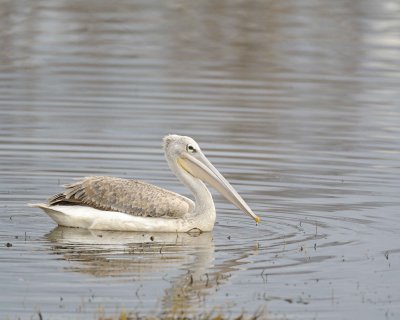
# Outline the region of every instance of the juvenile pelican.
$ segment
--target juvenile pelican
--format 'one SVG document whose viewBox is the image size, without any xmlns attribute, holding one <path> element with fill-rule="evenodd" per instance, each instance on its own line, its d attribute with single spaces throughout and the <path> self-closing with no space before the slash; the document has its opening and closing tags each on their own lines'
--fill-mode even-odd
<svg viewBox="0 0 400 320">
<path fill-rule="evenodd" d="M 229 183 L 207 159 L 196 142 L 188 136 L 169 135 L 164 138 L 163 146 L 166 159 L 170 168 L 181 182 L 190 189 L 194 196 L 195 202 L 178 194 L 141 181 L 107 177 L 87 177 L 78 182 L 66 185 L 64 192 L 57 194 L 49 199 L 47 204 L 34 204 L 30 206 L 42 208 L 59 226 L 78 227 L 88 229 L 130 231 L 163 232 L 187 232 L 193 229 L 198 229 L 203 232 L 212 230 L 216 219 L 216 213 L 212 196 L 203 181 L 207 182 L 237 207 L 250 216 L 258 223 L 260 219 L 256 216 L 245 202 Z"/>
</svg>

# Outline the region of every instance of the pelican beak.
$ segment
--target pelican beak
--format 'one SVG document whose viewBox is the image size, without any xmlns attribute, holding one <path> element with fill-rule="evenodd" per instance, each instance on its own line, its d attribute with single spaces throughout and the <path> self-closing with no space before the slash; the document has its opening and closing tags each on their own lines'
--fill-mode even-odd
<svg viewBox="0 0 400 320">
<path fill-rule="evenodd" d="M 193 176 L 208 183 L 225 197 L 229 201 L 242 211 L 250 216 L 259 224 L 260 219 L 250 208 L 242 198 L 230 184 L 208 160 L 199 150 L 195 155 L 185 153 L 180 156 L 177 161 L 182 168 Z"/>
</svg>

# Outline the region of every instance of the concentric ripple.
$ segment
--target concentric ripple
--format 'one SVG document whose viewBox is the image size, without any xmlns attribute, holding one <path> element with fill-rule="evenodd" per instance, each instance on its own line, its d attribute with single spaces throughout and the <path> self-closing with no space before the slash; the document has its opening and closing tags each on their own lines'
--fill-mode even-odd
<svg viewBox="0 0 400 320">
<path fill-rule="evenodd" d="M 399 6 L 394 1 L 310 2 L 243 1 L 225 2 L 70 1 L 36 1 L 4 0 L 0 6 L 0 318 L 89 319 L 118 315 L 122 310 L 140 315 L 182 318 L 214 313 L 234 317 L 262 312 L 267 319 L 366 319 L 399 318 L 399 252 L 400 128 Z M 58 228 L 41 211 L 27 207 L 27 203 L 43 201 L 77 176 L 106 175 L 144 180 L 189 196 L 188 191 L 176 181 L 165 163 L 161 148 L 161 138 L 170 132 L 195 137 L 212 163 L 220 170 L 261 218 L 259 225 L 213 192 L 218 216 L 213 233 L 184 235 L 105 232 Z"/>
</svg>

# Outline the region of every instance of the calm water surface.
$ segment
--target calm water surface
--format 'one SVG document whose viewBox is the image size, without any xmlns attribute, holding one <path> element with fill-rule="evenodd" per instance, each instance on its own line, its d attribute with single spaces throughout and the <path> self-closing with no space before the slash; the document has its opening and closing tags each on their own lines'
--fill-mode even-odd
<svg viewBox="0 0 400 320">
<path fill-rule="evenodd" d="M 400 25 L 400 4 L 396 1 L 172 1 L 44 1 L 0 0 L 0 319 L 90 319 L 117 315 L 123 310 L 143 315 L 195 315 L 212 311 L 230 316 L 251 315 L 260 310 L 267 319 L 398 319 L 400 315 Z M 194 137 L 217 168 L 226 176 L 263 220 L 259 226 L 215 193 L 218 218 L 213 233 L 199 235 L 122 233 L 59 228 L 40 210 L 26 207 L 27 202 L 41 202 L 75 177 L 105 175 L 142 179 L 190 196 L 169 171 L 161 151 L 161 138 L 170 132 Z"/>
</svg>

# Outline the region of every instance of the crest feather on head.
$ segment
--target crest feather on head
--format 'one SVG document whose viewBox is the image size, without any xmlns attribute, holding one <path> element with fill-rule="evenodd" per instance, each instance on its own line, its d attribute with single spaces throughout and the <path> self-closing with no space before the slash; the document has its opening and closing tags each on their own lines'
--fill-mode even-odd
<svg viewBox="0 0 400 320">
<path fill-rule="evenodd" d="M 167 149 L 170 143 L 175 140 L 179 137 L 178 135 L 170 134 L 168 135 L 166 135 L 163 139 L 163 145 L 164 149 Z"/>
</svg>

